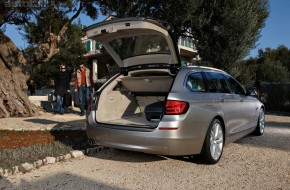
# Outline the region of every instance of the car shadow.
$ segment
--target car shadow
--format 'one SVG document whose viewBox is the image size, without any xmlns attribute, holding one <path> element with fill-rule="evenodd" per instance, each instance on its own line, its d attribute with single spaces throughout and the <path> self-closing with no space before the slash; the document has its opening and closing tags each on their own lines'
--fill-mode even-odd
<svg viewBox="0 0 290 190">
<path fill-rule="evenodd" d="M 41 130 L 50 133 L 54 140 L 72 148 L 74 150 L 85 150 L 89 147 L 90 147 L 86 133 L 85 128 L 85 119 L 83 118 L 79 119 L 80 116 L 76 116 L 76 119 L 72 119 L 65 121 L 64 118 L 62 122 L 62 118 L 65 117 L 65 114 L 58 117 L 60 118 L 57 119 L 53 119 L 39 118 L 34 118 L 26 119 L 25 122 L 29 122 L 39 124 L 39 127 L 32 130 Z"/>
<path fill-rule="evenodd" d="M 146 154 L 146 153 L 130 151 L 117 149 L 111 148 L 103 148 L 101 151 L 96 154 L 94 154 L 88 155 L 88 156 L 100 159 L 110 160 L 115 161 L 126 162 L 135 163 L 152 162 L 166 160 L 163 156 L 151 154 Z"/>
<path fill-rule="evenodd" d="M 272 122 L 274 121 L 268 122 L 266 120 L 265 127 L 265 131 L 263 135 L 261 136 L 256 136 L 251 134 L 234 142 L 235 143 L 243 145 L 247 145 L 264 148 L 269 148 L 283 151 L 290 152 L 290 123 L 288 122 Z"/>
<path fill-rule="evenodd" d="M 285 128 L 290 129 L 290 122 L 276 122 L 270 121 L 272 122 L 268 122 L 264 123 L 266 124 L 266 127 L 270 127 L 268 126 L 272 127 L 284 129 Z"/>
<path fill-rule="evenodd" d="M 271 111 L 266 111 L 266 115 L 270 115 L 281 116 L 290 116 L 290 112 L 285 112 Z"/>
<path fill-rule="evenodd" d="M 283 134 L 279 135 L 275 134 L 270 134 L 266 132 L 267 133 L 260 137 L 249 135 L 243 138 L 238 140 L 239 141 L 233 142 L 242 145 L 253 146 L 263 148 L 267 148 L 284 151 L 289 152 L 290 152 L 290 135 L 288 134 Z"/>
<path fill-rule="evenodd" d="M 26 119 L 23 121 L 33 123 L 40 124 L 39 127 L 33 128 L 28 128 L 26 129 L 36 130 L 34 129 L 45 130 L 53 130 L 51 131 L 58 130 L 84 130 L 85 128 L 85 122 L 84 118 L 80 119 L 71 120 L 65 121 L 64 119 L 60 118 L 58 120 L 41 118 L 29 118 L 31 119 Z M 51 125 L 53 126 L 48 126 L 46 127 L 43 125 Z M 24 127 L 23 129 L 25 129 Z"/>
<path fill-rule="evenodd" d="M 111 190 L 109 189 L 116 190 L 122 189 L 124 188 L 119 188 L 114 185 L 110 185 L 109 183 L 105 183 L 97 180 L 94 180 L 87 178 L 71 173 L 65 172 L 61 172 L 63 173 L 57 173 L 54 175 L 46 177 L 40 176 L 36 176 L 32 177 L 33 181 L 29 180 L 29 181 L 22 179 L 19 183 L 15 183 L 11 181 L 4 178 L 0 179 L 0 189 L 106 189 Z M 92 172 L 91 169 L 90 172 Z"/>
<path fill-rule="evenodd" d="M 200 165 L 207 165 L 209 164 L 205 164 L 199 156 L 200 155 L 191 155 L 187 156 L 161 156 L 164 157 L 166 159 L 172 159 L 181 161 L 186 162 L 188 162 Z"/>
</svg>

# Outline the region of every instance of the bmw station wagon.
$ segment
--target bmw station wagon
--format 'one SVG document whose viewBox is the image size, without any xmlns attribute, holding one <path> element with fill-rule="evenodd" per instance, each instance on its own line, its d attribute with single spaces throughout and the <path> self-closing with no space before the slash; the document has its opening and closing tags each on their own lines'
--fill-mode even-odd
<svg viewBox="0 0 290 190">
<path fill-rule="evenodd" d="M 117 19 L 103 22 L 90 26 L 85 29 L 88 37 L 101 43 L 120 68 L 120 72 L 110 79 L 92 96 L 86 117 L 86 131 L 91 144 L 114 148 L 161 155 L 182 156 L 198 155 L 201 161 L 208 164 L 214 164 L 220 160 L 225 144 L 235 141 L 251 133 L 261 136 L 264 132 L 264 117 L 265 107 L 258 99 L 250 95 L 235 79 L 225 72 L 214 68 L 196 66 L 178 67 L 180 60 L 176 44 L 168 27 L 156 20 L 141 18 L 128 18 L 126 19 Z"/>
</svg>

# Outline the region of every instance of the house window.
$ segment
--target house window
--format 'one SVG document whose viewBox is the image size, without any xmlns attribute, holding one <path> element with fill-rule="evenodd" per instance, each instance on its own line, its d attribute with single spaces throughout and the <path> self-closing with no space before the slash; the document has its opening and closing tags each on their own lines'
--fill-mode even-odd
<svg viewBox="0 0 290 190">
<path fill-rule="evenodd" d="M 187 40 L 188 40 L 188 44 L 187 47 L 191 48 L 191 38 L 188 37 Z"/>
<path fill-rule="evenodd" d="M 183 60 L 181 60 L 181 66 L 183 67 L 187 65 L 187 62 Z"/>
<path fill-rule="evenodd" d="M 87 42 L 87 51 L 91 51 L 91 41 L 89 39 Z"/>
<path fill-rule="evenodd" d="M 185 46 L 185 39 L 182 35 L 181 40 L 181 45 L 184 46 Z"/>
<path fill-rule="evenodd" d="M 101 48 L 100 49 L 101 45 L 100 43 L 96 41 L 95 45 L 95 49 L 98 50 L 102 49 Z"/>
</svg>

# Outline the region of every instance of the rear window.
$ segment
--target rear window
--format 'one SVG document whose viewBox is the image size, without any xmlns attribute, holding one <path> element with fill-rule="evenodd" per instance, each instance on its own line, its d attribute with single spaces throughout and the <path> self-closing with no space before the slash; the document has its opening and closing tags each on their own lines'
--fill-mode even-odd
<svg viewBox="0 0 290 190">
<path fill-rule="evenodd" d="M 131 57 L 149 54 L 157 54 L 155 53 L 162 54 L 170 54 L 170 50 L 168 46 L 168 44 L 165 38 L 159 35 L 143 35 L 139 36 L 122 38 L 115 39 L 109 42 L 109 45 L 112 46 L 113 50 L 119 55 L 121 59 L 125 59 Z"/>
</svg>

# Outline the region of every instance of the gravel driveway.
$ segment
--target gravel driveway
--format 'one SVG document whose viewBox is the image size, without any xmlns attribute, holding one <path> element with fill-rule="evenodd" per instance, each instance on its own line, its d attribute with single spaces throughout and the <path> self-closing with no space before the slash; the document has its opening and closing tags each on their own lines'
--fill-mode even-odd
<svg viewBox="0 0 290 190">
<path fill-rule="evenodd" d="M 178 157 L 166 157 L 112 149 L 105 149 L 100 152 L 93 155 L 45 166 L 26 174 L 18 174 L 0 180 L 0 189 L 167 189 L 271 189 L 290 189 L 290 116 L 277 116 L 269 114 L 265 116 L 267 121 L 265 133 L 262 137 L 248 136 L 234 143 L 227 145 L 224 150 L 222 158 L 218 164 L 214 165 L 204 165 L 199 163 L 193 159 Z"/>
</svg>

